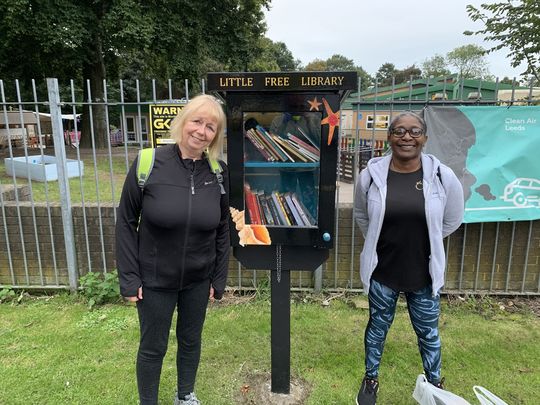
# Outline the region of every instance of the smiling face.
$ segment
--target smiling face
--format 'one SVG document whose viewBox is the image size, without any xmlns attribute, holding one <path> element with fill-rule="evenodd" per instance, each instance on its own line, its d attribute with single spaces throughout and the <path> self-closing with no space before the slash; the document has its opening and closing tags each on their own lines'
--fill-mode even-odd
<svg viewBox="0 0 540 405">
<path fill-rule="evenodd" d="M 195 112 L 185 120 L 179 145 L 184 158 L 199 159 L 205 150 L 212 142 L 217 135 L 218 127 L 218 120 L 203 107 Z"/>
<path fill-rule="evenodd" d="M 394 122 L 393 122 L 387 138 L 391 146 L 393 158 L 399 161 L 405 162 L 419 159 L 423 147 L 427 140 L 422 123 L 415 117 L 411 115 L 402 115 Z M 421 129 L 423 133 L 418 137 L 411 136 L 411 131 L 416 131 L 412 128 Z M 399 130 L 397 131 L 408 130 L 403 136 L 399 137 L 392 133 L 397 129 Z"/>
</svg>

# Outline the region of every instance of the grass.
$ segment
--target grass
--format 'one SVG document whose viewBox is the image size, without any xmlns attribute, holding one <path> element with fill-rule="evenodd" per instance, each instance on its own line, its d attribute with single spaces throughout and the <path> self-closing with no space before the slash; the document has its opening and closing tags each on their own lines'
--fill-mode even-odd
<svg viewBox="0 0 540 405">
<path fill-rule="evenodd" d="M 114 404 L 137 403 L 134 363 L 138 341 L 138 325 L 135 307 L 127 305 L 106 305 L 89 312 L 86 304 L 66 295 L 52 297 L 26 298 L 19 304 L 0 303 L 0 404 Z M 482 305 L 482 312 L 474 302 L 444 302 L 440 329 L 443 341 L 443 373 L 446 377 L 448 389 L 476 404 L 472 385 L 481 385 L 491 390 L 512 405 L 537 403 L 540 378 L 540 319 L 525 309 L 513 312 L 499 309 L 498 304 L 487 299 Z M 362 297 L 343 297 L 324 302 L 313 295 L 294 296 L 291 308 L 291 376 L 304 381 L 310 390 L 306 404 L 352 404 L 362 376 L 362 338 L 367 319 L 366 300 Z M 258 294 L 259 298 L 231 297 L 209 308 L 203 336 L 203 350 L 196 391 L 204 404 L 235 404 L 242 395 L 255 376 L 270 371 L 270 304 L 265 294 Z M 416 404 L 411 396 L 417 375 L 422 371 L 414 336 L 404 307 L 400 306 L 393 326 L 388 337 L 380 373 L 381 387 L 379 404 Z M 170 349 L 166 357 L 161 378 L 160 403 L 171 403 L 175 387 L 175 339 L 171 333 Z"/>
<path fill-rule="evenodd" d="M 98 197 L 100 203 L 118 203 L 127 171 L 126 164 L 125 151 L 123 147 L 113 148 L 110 159 L 107 150 L 99 151 L 95 160 L 90 150 L 81 150 L 81 159 L 84 164 L 83 174 L 82 178 L 76 177 L 69 179 L 71 200 L 75 204 L 83 201 L 90 203 L 98 202 Z M 57 180 L 45 182 L 31 181 L 33 200 L 37 202 L 59 202 L 60 198 L 59 184 Z M 4 185 L 13 184 L 13 177 L 5 172 L 4 160 L 0 158 L 0 184 Z M 128 153 L 128 164 L 132 164 L 137 148 L 130 147 Z M 28 178 L 16 177 L 17 186 L 29 184 Z M 77 159 L 75 151 L 69 149 L 68 158 Z M 45 155 L 54 155 L 54 151 L 46 150 Z"/>
</svg>

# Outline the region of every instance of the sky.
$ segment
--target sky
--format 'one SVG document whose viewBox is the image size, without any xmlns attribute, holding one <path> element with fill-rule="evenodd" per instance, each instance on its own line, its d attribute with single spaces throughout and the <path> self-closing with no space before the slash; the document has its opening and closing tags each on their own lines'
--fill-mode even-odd
<svg viewBox="0 0 540 405">
<path fill-rule="evenodd" d="M 275 42 L 284 42 L 295 58 L 300 60 L 304 66 L 316 58 L 325 60 L 334 54 L 340 54 L 354 61 L 356 66 L 362 66 L 369 74 L 374 75 L 381 65 L 386 62 L 393 63 L 397 69 L 403 69 L 413 64 L 420 68 L 422 62 L 436 54 L 445 55 L 457 47 L 473 43 L 488 48 L 495 44 L 485 42 L 480 35 L 470 36 L 462 35 L 465 30 L 475 31 L 484 27 L 480 22 L 474 22 L 467 16 L 466 5 L 471 4 L 479 8 L 481 3 L 493 3 L 498 1 L 482 0 L 416 0 L 412 1 L 394 0 L 333 0 L 329 1 L 315 0 L 271 0 L 271 9 L 265 13 L 268 30 L 266 36 Z M 504 49 L 486 56 L 490 73 L 501 79 L 505 76 L 519 78 L 519 74 L 524 71 L 526 67 L 512 68 L 507 57 L 508 50 Z"/>
</svg>

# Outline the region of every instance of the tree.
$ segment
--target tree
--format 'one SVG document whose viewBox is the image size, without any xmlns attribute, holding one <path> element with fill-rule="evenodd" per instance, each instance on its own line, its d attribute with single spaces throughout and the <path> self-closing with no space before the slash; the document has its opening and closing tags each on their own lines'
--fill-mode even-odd
<svg viewBox="0 0 540 405">
<path fill-rule="evenodd" d="M 425 60 L 422 64 L 422 68 L 421 68 L 424 79 L 425 78 L 446 76 L 451 74 L 450 70 L 447 67 L 447 62 L 444 56 L 436 54 L 434 56 Z"/>
<path fill-rule="evenodd" d="M 327 61 L 316 58 L 305 66 L 303 70 L 310 71 L 327 71 L 328 69 Z"/>
<path fill-rule="evenodd" d="M 484 24 L 484 29 L 475 32 L 465 31 L 465 35 L 483 35 L 487 41 L 493 41 L 498 44 L 487 50 L 489 53 L 505 47 L 509 49 L 508 57 L 511 58 L 511 67 L 517 67 L 523 62 L 527 65 L 527 69 L 521 75 L 531 75 L 535 77 L 536 81 L 540 81 L 540 29 L 540 2 L 536 0 L 524 0 L 516 1 L 512 0 L 499 3 L 487 4 L 482 4 L 480 9 L 468 4 L 467 9 L 469 17 L 474 21 L 481 20 Z"/>
<path fill-rule="evenodd" d="M 367 72 L 367 71 L 360 66 L 357 66 L 355 70 L 357 71 L 359 83 L 360 85 L 360 91 L 366 90 L 369 87 L 373 84 L 373 79 Z"/>
<path fill-rule="evenodd" d="M 300 61 L 294 58 L 292 53 L 283 42 L 275 42 L 275 43 L 266 37 L 259 38 L 260 46 L 259 45 L 260 55 L 249 63 L 248 67 L 249 71 L 292 71 L 297 70 L 300 65 Z"/>
<path fill-rule="evenodd" d="M 360 66 L 355 66 L 354 61 L 338 54 L 333 54 L 329 59 L 324 60 L 316 58 L 304 67 L 304 71 L 356 71 L 358 75 L 360 86 L 360 90 L 366 90 L 371 84 L 372 86 L 373 78 Z"/>
<path fill-rule="evenodd" d="M 338 54 L 335 54 L 326 60 L 327 68 L 328 71 L 350 71 L 357 70 L 352 59 L 349 59 L 342 55 Z"/>
<path fill-rule="evenodd" d="M 417 68 L 414 64 L 402 70 L 396 70 L 394 74 L 395 80 L 395 84 L 398 84 L 406 82 L 410 80 L 414 80 L 420 78 L 422 74 L 421 69 Z"/>
<path fill-rule="evenodd" d="M 473 44 L 469 44 L 454 49 L 447 54 L 447 59 L 448 63 L 456 68 L 460 78 L 470 79 L 481 78 L 487 78 L 489 75 L 488 64 L 485 58 L 485 51 L 482 47 Z"/>
<path fill-rule="evenodd" d="M 162 0 L 154 2 L 139 0 L 98 0 L 88 1 L 66 0 L 2 0 L 0 4 L 0 76 L 3 80 L 16 78 L 26 81 L 56 76 L 61 82 L 76 78 L 78 86 L 84 90 L 84 102 L 92 101 L 93 130 L 96 147 L 105 147 L 108 135 L 104 105 L 100 104 L 104 97 L 103 81 L 125 78 L 125 74 L 138 74 L 140 78 L 155 78 L 164 83 L 170 78 L 190 79 L 196 82 L 203 69 L 213 66 L 222 66 L 226 69 L 244 70 L 259 51 L 259 39 L 265 31 L 263 8 L 268 6 L 270 0 L 221 0 L 210 2 L 204 7 L 198 0 Z M 91 145 L 89 104 L 84 104 L 81 146 Z M 90 83 L 90 93 L 85 82 L 86 78 Z"/>
<path fill-rule="evenodd" d="M 395 65 L 387 62 L 382 65 L 381 66 L 376 73 L 375 77 L 377 80 L 380 87 L 392 86 L 392 80 L 395 75 L 396 71 L 397 71 Z"/>
</svg>

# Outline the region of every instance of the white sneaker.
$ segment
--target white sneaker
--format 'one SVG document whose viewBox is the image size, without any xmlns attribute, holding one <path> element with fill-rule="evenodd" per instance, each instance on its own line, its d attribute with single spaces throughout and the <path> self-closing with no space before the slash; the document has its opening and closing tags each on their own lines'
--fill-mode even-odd
<svg viewBox="0 0 540 405">
<path fill-rule="evenodd" d="M 177 395 L 175 395 L 174 405 L 200 405 L 201 403 L 197 398 L 193 392 L 184 397 L 183 399 L 179 399 Z"/>
</svg>

